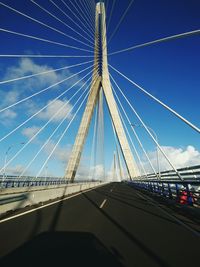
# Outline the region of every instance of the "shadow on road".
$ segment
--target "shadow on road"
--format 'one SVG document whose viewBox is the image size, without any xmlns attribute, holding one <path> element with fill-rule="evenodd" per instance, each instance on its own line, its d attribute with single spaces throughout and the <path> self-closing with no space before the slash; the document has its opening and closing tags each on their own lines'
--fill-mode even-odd
<svg viewBox="0 0 200 267">
<path fill-rule="evenodd" d="M 183 216 L 181 219 L 182 221 L 187 223 L 187 220 L 184 219 L 184 217 L 189 219 L 191 220 L 193 225 L 198 227 L 198 231 L 199 231 L 200 219 L 200 213 L 199 208 L 188 205 L 187 204 L 183 205 L 179 203 L 177 203 L 177 201 L 173 199 L 173 200 L 166 198 L 165 196 L 159 195 L 158 194 L 147 191 L 148 190 L 136 189 L 134 187 L 134 190 L 136 190 L 141 193 L 142 193 L 147 197 L 151 199 L 156 203 L 158 203 L 174 212 L 178 215 L 178 214 Z"/>
<path fill-rule="evenodd" d="M 120 230 L 125 236 L 135 244 L 147 255 L 154 261 L 156 265 L 155 266 L 169 267 L 169 266 L 160 256 L 156 254 L 148 247 L 144 244 L 137 238 L 134 236 L 122 226 L 114 219 L 107 213 L 102 209 L 100 209 L 96 203 L 84 193 L 83 192 L 84 197 L 94 205 L 104 216 Z M 136 266 L 142 266 L 141 263 L 142 262 L 138 262 L 139 265 Z M 110 265 L 105 265 L 108 266 Z"/>
<path fill-rule="evenodd" d="M 114 267 L 123 267 L 117 260 L 104 246 L 94 235 L 90 233 L 76 232 L 46 232 L 37 236 L 30 241 L 26 243 L 22 246 L 6 256 L 0 260 L 0 267 L 7 266 L 5 267 L 12 266 L 57 266 L 59 263 L 62 266 L 71 266 L 76 267 L 76 266 L 99 267 L 105 266 Z"/>
<path fill-rule="evenodd" d="M 141 206 L 134 205 L 132 204 L 133 200 L 134 202 L 136 201 L 132 199 L 132 202 L 124 201 L 124 196 L 114 193 L 112 195 L 108 194 L 108 192 L 96 189 L 95 192 L 109 198 L 120 202 L 135 209 L 137 209 L 144 212 L 145 213 L 149 214 L 155 217 L 157 217 L 166 221 L 169 221 L 171 223 L 179 225 L 178 224 L 176 221 L 172 220 L 160 215 L 153 212 L 148 209 L 148 203 L 145 202 L 142 204 L 146 206 L 146 209 L 141 207 Z"/>
<path fill-rule="evenodd" d="M 38 233 L 41 224 L 42 214 L 40 209 L 35 212 L 36 218 L 35 217 L 33 227 L 31 227 L 32 231 L 27 239 L 28 241 L 7 254 L 0 259 L 0 267 L 6 266 L 7 267 L 15 265 L 21 267 L 26 266 L 57 266 L 55 265 L 64 263 L 63 266 L 77 266 L 98 267 L 102 266 L 117 267 L 124 267 L 119 261 L 119 257 L 118 252 L 113 250 L 109 251 L 92 233 L 78 232 L 57 232 L 56 227 L 59 220 L 61 211 L 63 207 L 63 201 L 60 201 L 55 207 L 55 209 L 50 219 L 50 223 L 46 232 Z M 64 200 L 67 186 L 63 189 L 63 196 L 58 200 Z"/>
</svg>

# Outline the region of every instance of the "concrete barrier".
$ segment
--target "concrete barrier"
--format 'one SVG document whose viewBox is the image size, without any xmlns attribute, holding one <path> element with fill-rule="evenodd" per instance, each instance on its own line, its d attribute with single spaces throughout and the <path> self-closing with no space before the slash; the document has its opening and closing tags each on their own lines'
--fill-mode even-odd
<svg viewBox="0 0 200 267">
<path fill-rule="evenodd" d="M 86 190 L 105 185 L 107 183 L 94 182 L 90 182 L 92 183 L 82 183 L 74 184 L 60 185 L 35 187 L 19 188 L 14 188 L 2 189 L 0 193 L 0 215 L 12 210 L 17 210 L 25 207 L 34 205 L 59 198 Z"/>
</svg>

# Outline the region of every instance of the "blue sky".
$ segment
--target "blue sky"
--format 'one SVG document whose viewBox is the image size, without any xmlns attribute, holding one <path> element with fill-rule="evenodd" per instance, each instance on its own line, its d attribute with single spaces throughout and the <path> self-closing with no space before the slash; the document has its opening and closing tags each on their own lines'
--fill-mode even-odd
<svg viewBox="0 0 200 267">
<path fill-rule="evenodd" d="M 109 63 L 196 125 L 200 128 L 200 108 L 199 104 L 200 94 L 199 64 L 200 60 L 199 48 L 200 36 L 196 35 L 149 46 L 109 57 Z M 159 1 L 135 0 L 119 29 L 108 46 L 109 52 L 113 52 L 131 46 L 176 34 L 199 29 L 200 21 L 199 14 L 200 2 L 193 0 Z M 111 73 L 145 122 L 150 127 L 157 133 L 160 143 L 174 160 L 177 167 L 181 166 L 181 161 L 186 164 L 197 163 L 200 158 L 199 134 L 195 132 L 124 79 L 111 70 Z M 28 59 L 12 58 L 0 59 L 0 79 L 4 80 L 15 77 L 58 68 L 91 60 L 90 58 L 44 59 Z M 91 48 L 68 38 L 26 18 L 0 5 L 0 28 L 31 35 L 69 45 L 91 50 Z M 13 35 L 0 31 L 1 47 L 1 54 L 86 55 L 93 55 L 90 53 Z M 82 70 L 91 64 L 87 64 L 64 71 L 58 72 L 54 75 L 50 74 L 43 79 L 34 78 L 7 84 L 0 85 L 1 107 L 5 106 L 46 87 L 66 77 Z M 87 73 L 86 71 L 81 74 L 59 86 L 41 95 L 12 109 L 5 114 L 1 114 L 1 137 L 13 129 L 27 118 L 62 92 Z M 53 113 L 54 109 L 49 109 L 38 118 L 35 118 L 0 144 L 1 156 L 0 166 L 4 164 L 5 153 L 10 145 L 15 144 L 9 152 L 9 160 L 21 147 L 20 142 L 30 140 L 30 134 L 41 128 Z M 30 16 L 88 44 L 86 40 L 77 35 L 63 24 L 53 18 L 40 9 L 30 1 L 19 1 L 6 0 L 2 2 Z M 48 172 L 54 175 L 63 175 L 64 167 L 80 121 L 83 107 L 48 164 Z M 41 135 L 16 158 L 7 168 L 11 172 L 17 168 L 21 171 L 30 161 L 38 150 L 61 120 L 62 116 L 54 120 Z M 105 107 L 105 123 L 106 127 L 105 138 L 105 155 L 106 169 L 108 170 L 112 163 L 115 144 L 111 124 L 108 118 L 109 112 Z M 42 164 L 46 159 L 50 150 L 59 138 L 77 108 L 77 106 L 65 123 L 43 153 L 37 159 L 29 169 L 29 173 L 36 174 Z M 126 0 L 121 1 L 117 0 L 115 6 L 108 31 L 108 40 L 113 32 L 119 20 L 130 1 Z M 48 0 L 37 0 L 36 2 L 74 29 L 83 34 L 80 29 L 74 24 Z M 138 128 L 137 132 L 141 137 L 145 147 L 154 162 L 155 152 L 155 146 L 142 128 Z M 93 127 L 91 127 L 84 151 L 81 163 L 82 169 L 89 164 L 91 151 L 91 138 L 93 134 Z M 120 97 L 132 123 L 139 123 L 124 100 Z M 75 19 L 74 15 L 60 1 L 54 1 L 66 14 Z M 72 90 L 58 102 L 56 108 L 72 96 L 74 91 Z M 108 0 L 107 5 L 107 13 L 109 17 L 113 0 Z M 82 91 L 70 103 L 72 107 Z M 72 5 L 68 2 L 69 7 L 77 14 Z M 82 20 L 80 9 L 78 16 Z M 142 158 L 146 164 L 143 154 L 140 152 Z M 85 0 L 90 4 L 93 0 Z M 79 90 L 78 85 L 73 90 Z M 133 139 L 139 150 L 136 140 Z"/>
</svg>

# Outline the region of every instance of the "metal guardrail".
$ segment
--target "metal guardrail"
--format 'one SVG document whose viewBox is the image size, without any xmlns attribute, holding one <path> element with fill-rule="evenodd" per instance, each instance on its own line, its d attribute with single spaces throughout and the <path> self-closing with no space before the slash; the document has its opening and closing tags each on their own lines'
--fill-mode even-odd
<svg viewBox="0 0 200 267">
<path fill-rule="evenodd" d="M 162 196 L 168 199 L 174 200 L 176 203 L 200 207 L 200 182 L 196 181 L 197 182 L 191 181 L 192 182 L 182 181 L 157 181 L 153 180 L 155 181 L 135 181 L 128 183 L 139 189 L 142 189 L 153 193 L 154 194 Z"/>
<path fill-rule="evenodd" d="M 186 167 L 177 169 L 183 179 L 183 180 L 194 181 L 199 181 L 200 183 L 200 165 L 196 165 L 194 166 Z M 168 171 L 164 171 L 160 172 L 160 176 L 159 178 L 162 180 L 180 180 L 174 170 L 166 170 Z M 154 180 L 158 178 L 159 175 L 157 172 L 157 176 L 155 173 L 151 173 L 146 176 L 142 176 L 137 178 L 141 180 L 146 180 L 146 179 L 150 180 Z"/>
<path fill-rule="evenodd" d="M 66 180 L 66 179 L 58 177 L 59 178 L 51 177 L 37 177 L 39 178 L 31 177 L 25 177 L 19 178 L 14 176 L 10 176 L 5 178 L 1 177 L 0 178 L 0 189 L 7 188 L 19 188 L 23 187 L 42 186 L 61 185 L 66 185 L 71 183 L 71 182 Z M 78 183 L 97 182 L 101 182 L 98 180 L 79 180 L 75 182 Z"/>
<path fill-rule="evenodd" d="M 195 165 L 197 166 L 192 166 L 178 169 L 179 172 L 183 179 L 183 181 L 180 180 L 174 170 L 164 171 L 160 173 L 159 180 L 156 174 L 149 174 L 146 176 L 138 177 L 138 179 L 133 181 L 128 184 L 130 184 L 137 188 L 152 192 L 154 194 L 159 195 L 172 200 L 175 200 L 177 203 L 200 207 L 200 165 Z"/>
</svg>

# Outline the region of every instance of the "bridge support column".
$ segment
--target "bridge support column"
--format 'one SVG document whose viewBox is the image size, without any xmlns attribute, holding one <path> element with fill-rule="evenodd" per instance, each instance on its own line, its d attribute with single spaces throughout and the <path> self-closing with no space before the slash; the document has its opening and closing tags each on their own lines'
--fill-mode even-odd
<svg viewBox="0 0 200 267">
<path fill-rule="evenodd" d="M 91 88 L 91 90 L 84 113 L 82 119 L 79 129 L 73 148 L 70 159 L 69 160 L 67 168 L 65 175 L 65 177 L 73 182 L 75 177 L 78 166 L 80 161 L 81 155 L 83 149 L 84 143 L 86 139 L 94 109 L 96 104 L 99 93 L 100 87 L 100 76 L 95 83 Z"/>
<path fill-rule="evenodd" d="M 88 131 L 91 120 L 98 96 L 99 96 L 99 91 L 102 86 L 104 94 L 109 110 L 110 114 L 118 139 L 121 149 L 126 165 L 130 179 L 134 178 L 138 175 L 138 171 L 130 148 L 128 143 L 118 111 L 117 106 L 112 90 L 109 75 L 107 57 L 106 25 L 106 15 L 103 1 L 96 4 L 96 23 L 95 46 L 95 59 L 94 57 L 95 64 L 93 78 L 93 82 L 95 75 L 96 69 L 97 67 L 98 77 L 95 83 L 91 86 L 90 93 L 79 129 L 72 152 L 71 156 L 69 160 L 65 175 L 65 178 L 73 182 L 75 177 L 80 160 L 81 155 L 83 147 Z"/>
</svg>

